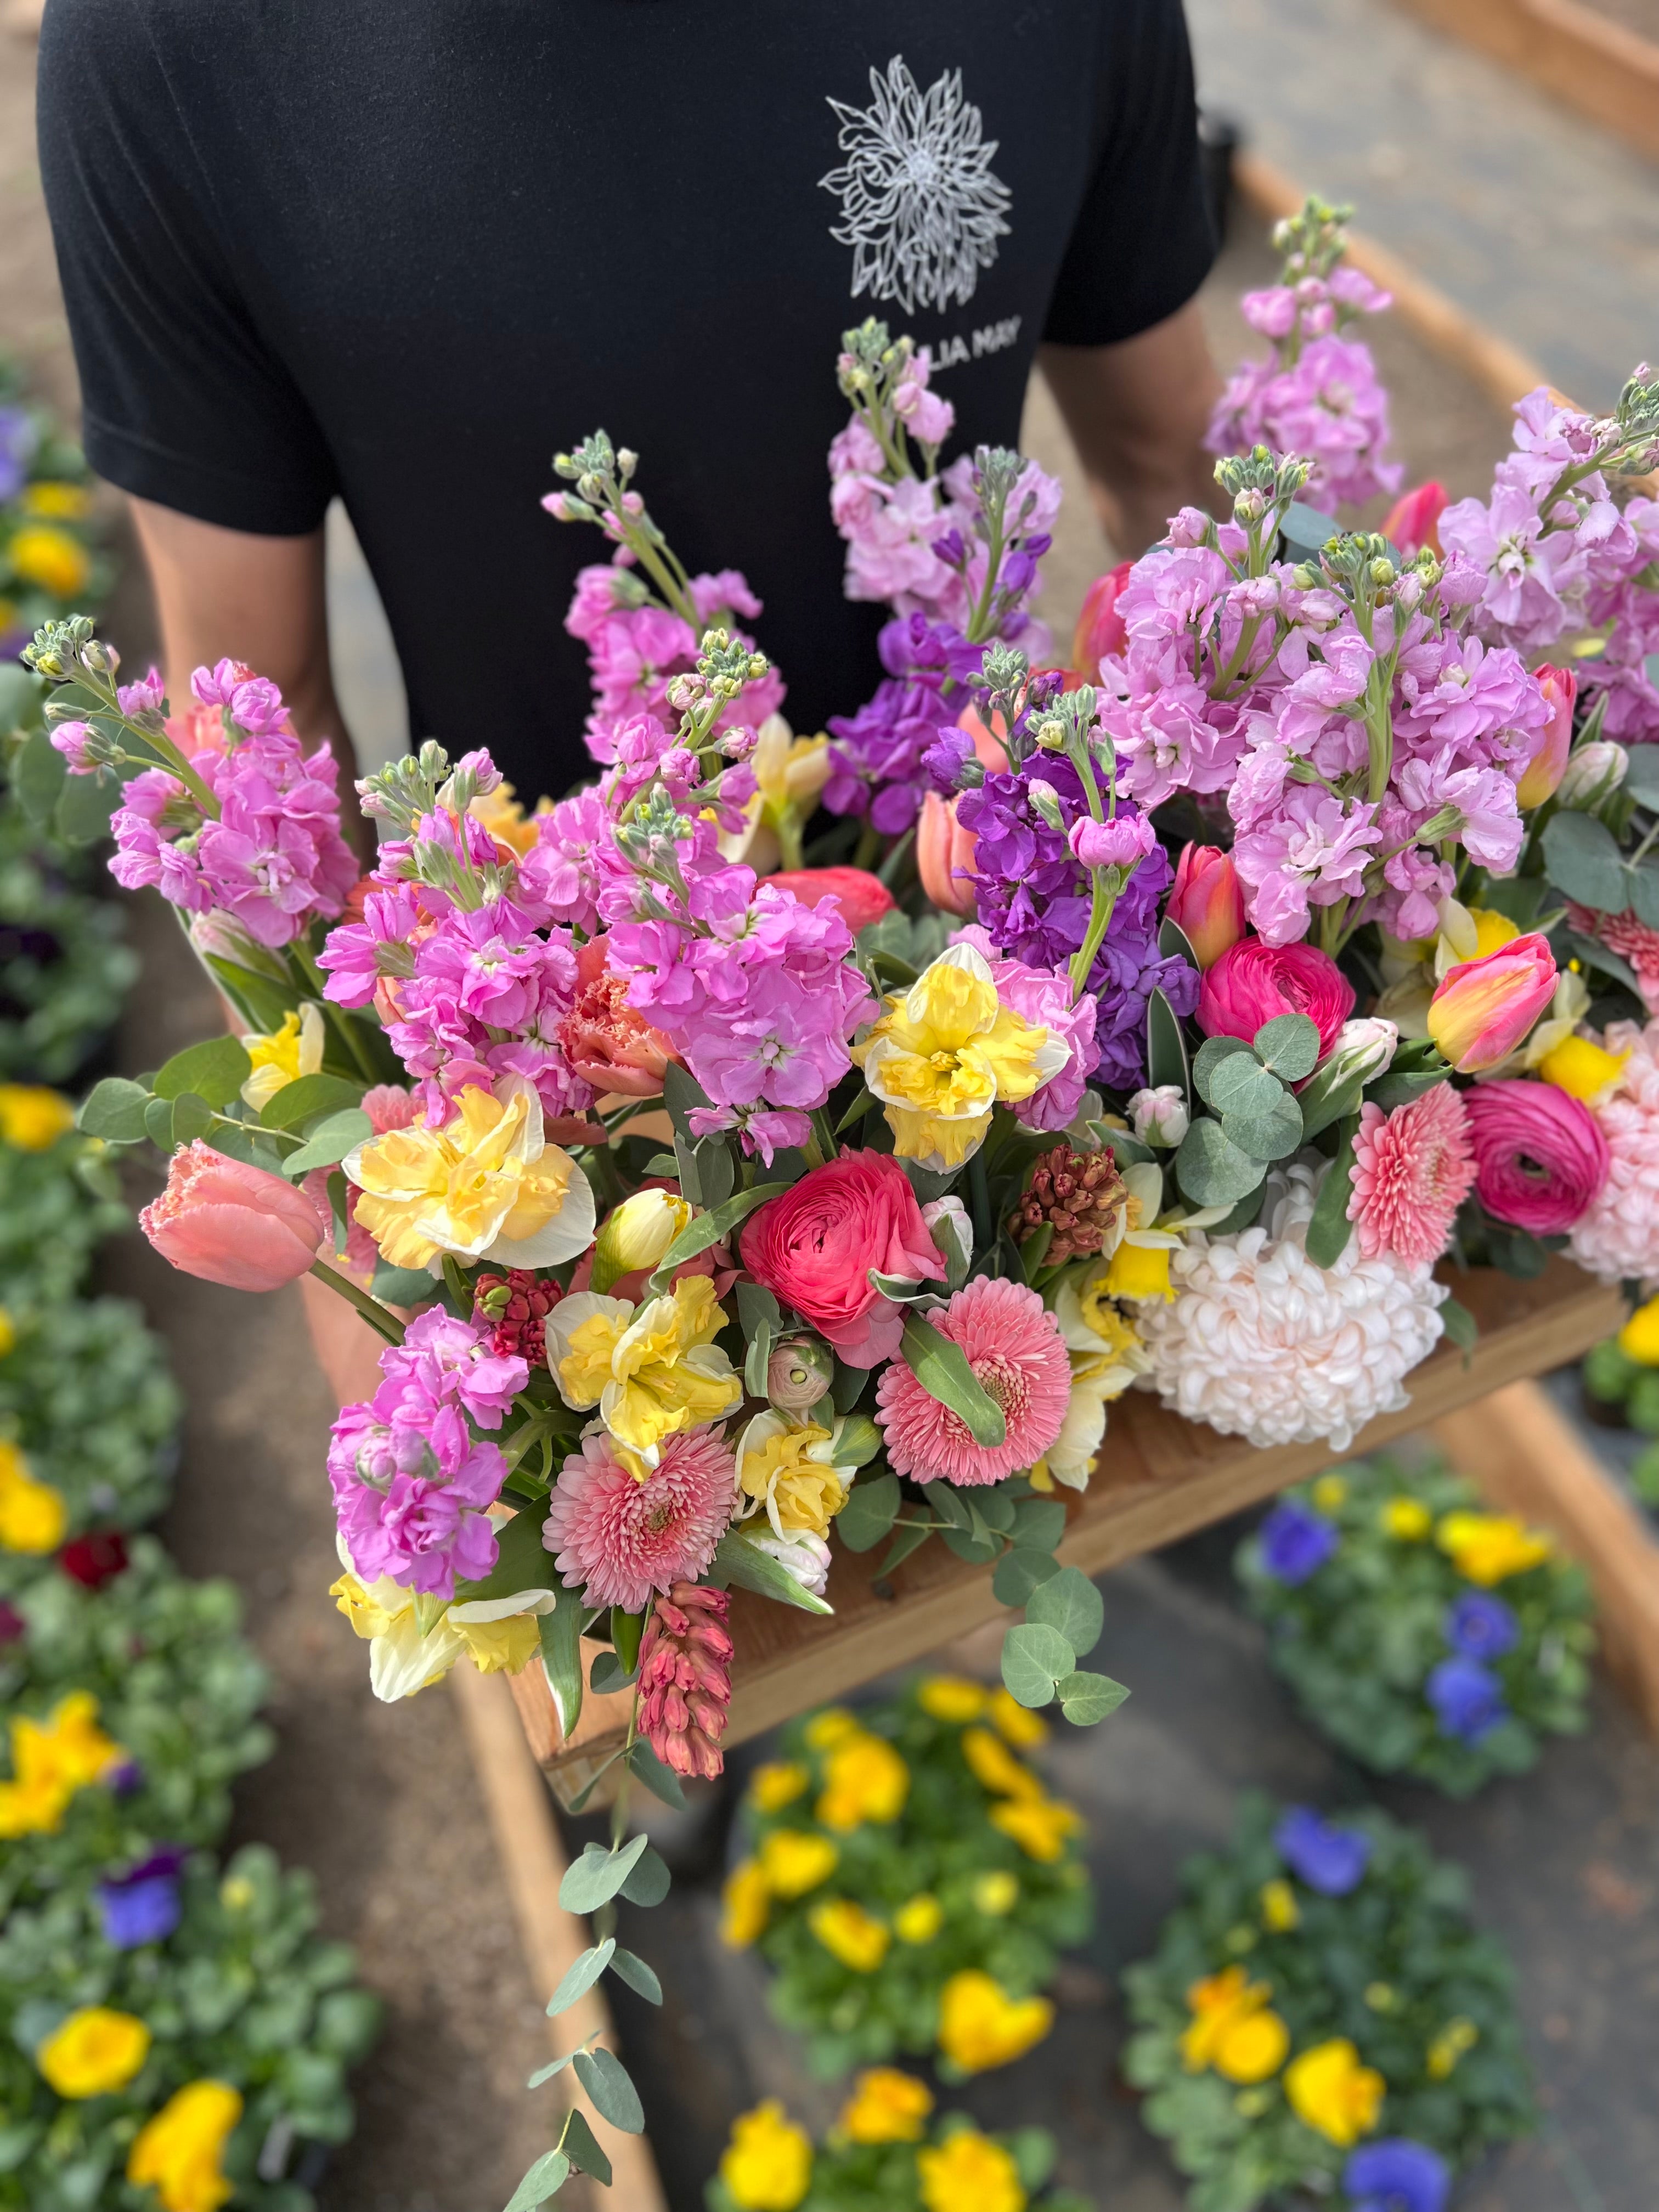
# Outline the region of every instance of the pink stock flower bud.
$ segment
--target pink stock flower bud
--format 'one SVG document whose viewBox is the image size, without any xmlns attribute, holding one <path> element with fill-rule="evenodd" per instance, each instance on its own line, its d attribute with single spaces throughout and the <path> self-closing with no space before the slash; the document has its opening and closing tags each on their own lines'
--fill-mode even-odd
<svg viewBox="0 0 1659 2212">
<path fill-rule="evenodd" d="M 82 775 L 95 773 L 98 764 L 95 751 L 95 732 L 87 721 L 76 720 L 59 723 L 52 729 L 49 744 L 65 759 L 70 775 Z"/>
<path fill-rule="evenodd" d="M 1549 717 L 1516 787 L 1517 803 L 1523 811 L 1536 808 L 1555 793 L 1565 772 L 1571 748 L 1577 680 L 1574 671 L 1544 663 L 1534 672 L 1549 708 Z"/>
<path fill-rule="evenodd" d="M 1071 672 L 1078 683 L 1097 683 L 1102 658 L 1123 652 L 1127 643 L 1127 631 L 1115 608 L 1134 564 L 1127 561 L 1091 583 L 1085 597 L 1072 644 Z"/>
<path fill-rule="evenodd" d="M 173 1153 L 166 1188 L 140 1215 L 140 1227 L 155 1249 L 179 1271 L 229 1287 L 257 1291 L 276 1289 L 308 1272 L 323 1237 L 325 1224 L 310 1199 L 278 1175 L 226 1157 L 198 1139 Z"/>
<path fill-rule="evenodd" d="M 1556 965 L 1546 937 L 1535 933 L 1514 939 L 1486 957 L 1453 965 L 1432 996 L 1426 1019 L 1431 1039 L 1456 1072 L 1470 1075 L 1494 1067 L 1519 1046 L 1553 997 L 1557 979 Z"/>
<path fill-rule="evenodd" d="M 1219 849 L 1189 842 L 1182 848 L 1165 913 L 1187 935 L 1200 969 L 1207 969 L 1244 934 L 1246 919 L 1243 890 L 1231 858 Z"/>
<path fill-rule="evenodd" d="M 915 858 L 923 890 L 933 905 L 942 912 L 972 919 L 976 909 L 973 878 L 976 837 L 958 823 L 956 800 L 930 791 L 924 797 L 916 835 Z"/>
<path fill-rule="evenodd" d="M 1439 519 L 1449 503 L 1449 495 L 1439 482 L 1431 480 L 1402 495 L 1380 526 L 1380 533 L 1409 557 L 1426 548 L 1438 559 L 1443 556 L 1438 532 Z"/>
<path fill-rule="evenodd" d="M 1148 817 L 1138 813 L 1118 815 L 1100 822 L 1085 815 L 1073 823 L 1068 834 L 1068 842 L 1074 858 L 1083 866 L 1091 869 L 1108 867 L 1131 869 L 1152 851 L 1158 841 Z"/>
<path fill-rule="evenodd" d="M 734 1648 L 728 1629 L 728 1593 L 679 1580 L 655 1600 L 641 1639 L 639 1658 L 639 1728 L 658 1757 L 676 1773 L 713 1778 L 723 1770 L 723 1757 L 717 1746 L 726 1725 L 731 1692 L 730 1665 Z"/>
</svg>

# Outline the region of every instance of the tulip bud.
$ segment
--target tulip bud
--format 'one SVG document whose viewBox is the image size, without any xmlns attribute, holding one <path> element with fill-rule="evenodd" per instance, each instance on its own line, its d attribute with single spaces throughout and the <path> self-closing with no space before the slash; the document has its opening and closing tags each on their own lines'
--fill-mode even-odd
<svg viewBox="0 0 1659 2212">
<path fill-rule="evenodd" d="M 828 1393 L 833 1381 L 834 1357 L 828 1346 L 814 1338 L 802 1336 L 787 1339 L 773 1350 L 769 1359 L 767 1383 L 769 1401 L 781 1412 L 793 1414 L 807 1412 Z"/>
<path fill-rule="evenodd" d="M 281 1286 L 310 1270 L 324 1237 L 325 1223 L 307 1195 L 277 1175 L 217 1153 L 198 1139 L 173 1153 L 164 1192 L 141 1212 L 140 1226 L 155 1250 L 180 1271 L 215 1283 L 246 1291 L 269 1291 Z"/>
<path fill-rule="evenodd" d="M 1103 657 L 1121 653 L 1127 644 L 1127 631 L 1115 608 L 1134 564 L 1127 561 L 1092 582 L 1085 596 L 1072 647 L 1071 667 L 1080 680 L 1094 681 Z"/>
<path fill-rule="evenodd" d="M 1189 1114 L 1182 1091 L 1178 1085 L 1167 1085 L 1138 1091 L 1128 1099 L 1127 1109 L 1133 1134 L 1144 1143 L 1170 1149 L 1179 1146 L 1187 1134 L 1189 1125 Z"/>
<path fill-rule="evenodd" d="M 1459 1073 L 1478 1073 L 1496 1066 L 1519 1046 L 1555 994 L 1557 969 L 1546 938 L 1534 933 L 1516 938 L 1488 956 L 1454 966 L 1435 992 L 1427 1015 L 1428 1033 L 1441 1053 Z"/>
<path fill-rule="evenodd" d="M 1559 806 L 1574 811 L 1591 811 L 1617 790 L 1623 781 L 1629 760 L 1624 747 L 1612 739 L 1597 739 L 1581 746 L 1568 760 L 1555 793 Z"/>
<path fill-rule="evenodd" d="M 692 1209 L 682 1197 L 659 1188 L 641 1189 L 617 1206 L 608 1217 L 596 1240 L 590 1288 L 603 1295 L 622 1276 L 642 1268 L 654 1267 L 691 1218 Z"/>
<path fill-rule="evenodd" d="M 1231 858 L 1218 849 L 1188 842 L 1181 854 L 1165 912 L 1188 938 L 1201 969 L 1209 969 L 1228 949 L 1243 937 L 1246 924 L 1243 890 Z"/>
<path fill-rule="evenodd" d="M 959 824 L 954 799 L 947 800 L 935 791 L 925 794 L 916 834 L 915 855 L 918 872 L 926 896 L 938 910 L 969 919 L 975 913 L 975 896 L 972 880 L 976 838 Z"/>
<path fill-rule="evenodd" d="M 1156 832 L 1145 815 L 1125 813 L 1101 822 L 1086 816 L 1074 822 L 1067 836 L 1071 851 L 1082 866 L 1092 869 L 1108 867 L 1131 869 L 1157 844 Z"/>
<path fill-rule="evenodd" d="M 1441 483 L 1431 480 L 1402 495 L 1381 524 L 1380 535 L 1401 549 L 1409 558 L 1425 547 L 1438 558 L 1442 552 L 1438 532 L 1439 519 L 1449 503 L 1448 493 Z"/>
<path fill-rule="evenodd" d="M 1516 787 L 1517 803 L 1522 810 L 1534 809 L 1556 793 L 1561 783 L 1569 761 L 1577 683 L 1576 672 L 1545 663 L 1534 672 L 1549 708 L 1549 718 Z"/>
</svg>

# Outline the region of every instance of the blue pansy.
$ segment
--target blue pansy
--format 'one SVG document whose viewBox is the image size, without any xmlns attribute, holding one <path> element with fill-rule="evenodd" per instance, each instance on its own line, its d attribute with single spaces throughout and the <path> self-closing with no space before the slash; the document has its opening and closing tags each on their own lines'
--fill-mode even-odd
<svg viewBox="0 0 1659 2212">
<path fill-rule="evenodd" d="M 1474 1658 L 1454 1656 L 1438 1663 L 1426 1678 L 1425 1694 L 1443 1735 L 1475 1745 L 1508 1716 L 1502 1681 L 1490 1668 Z"/>
<path fill-rule="evenodd" d="M 1329 1824 L 1313 1807 L 1299 1806 L 1288 1808 L 1275 1830 L 1274 1844 L 1289 1869 L 1309 1887 L 1325 1896 L 1340 1897 L 1350 1893 L 1364 1877 L 1372 1849 L 1370 1838 L 1361 1831 Z"/>
<path fill-rule="evenodd" d="M 123 1875 L 108 1877 L 94 1892 L 106 1941 L 124 1950 L 165 1940 L 178 1927 L 182 1911 L 178 1874 L 188 1853 L 180 1846 L 166 1847 Z"/>
<path fill-rule="evenodd" d="M 1352 2201 L 1352 2212 L 1443 2212 L 1449 2195 L 1451 2172 L 1446 2161 L 1427 2146 L 1407 2138 L 1391 2138 L 1371 2143 L 1354 2152 L 1346 2163 L 1342 2178 L 1344 2191 Z"/>
<path fill-rule="evenodd" d="M 1480 1661 L 1492 1661 L 1503 1657 L 1517 1647 L 1522 1632 L 1513 1609 L 1501 1599 L 1485 1591 L 1468 1591 L 1461 1595 L 1448 1609 L 1443 1626 L 1447 1644 L 1459 1656 Z"/>
<path fill-rule="evenodd" d="M 1293 1500 L 1284 1500 L 1275 1506 L 1261 1526 L 1259 1542 L 1261 1562 L 1267 1574 L 1290 1587 L 1306 1582 L 1338 1549 L 1339 1532 L 1334 1523 Z"/>
</svg>

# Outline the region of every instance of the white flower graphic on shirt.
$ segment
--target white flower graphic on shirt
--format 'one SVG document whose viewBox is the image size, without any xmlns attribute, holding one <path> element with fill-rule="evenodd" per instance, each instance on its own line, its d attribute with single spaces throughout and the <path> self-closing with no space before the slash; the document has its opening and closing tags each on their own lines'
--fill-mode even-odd
<svg viewBox="0 0 1659 2212">
<path fill-rule="evenodd" d="M 854 249 L 852 295 L 896 301 L 907 313 L 969 301 L 981 271 L 995 262 L 998 238 L 1008 234 L 1009 191 L 988 167 L 1000 142 L 983 140 L 981 111 L 963 98 L 961 70 L 944 72 L 924 94 L 901 55 L 894 57 L 884 75 L 871 68 L 872 104 L 863 110 L 829 100 L 842 125 L 836 143 L 848 161 L 820 179 L 821 186 L 840 196 L 843 218 L 830 234 Z"/>
</svg>

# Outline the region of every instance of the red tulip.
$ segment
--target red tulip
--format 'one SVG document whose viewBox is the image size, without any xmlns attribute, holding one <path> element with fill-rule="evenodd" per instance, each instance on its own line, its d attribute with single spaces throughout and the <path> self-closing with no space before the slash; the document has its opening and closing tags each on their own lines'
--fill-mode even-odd
<svg viewBox="0 0 1659 2212">
<path fill-rule="evenodd" d="M 1127 561 L 1092 582 L 1085 596 L 1072 646 L 1072 674 L 1075 684 L 1097 684 L 1099 663 L 1105 655 L 1121 653 L 1127 643 L 1127 629 L 1116 610 L 1117 602 L 1134 564 Z"/>
<path fill-rule="evenodd" d="M 221 1154 L 198 1139 L 173 1153 L 166 1188 L 140 1215 L 140 1226 L 155 1249 L 179 1271 L 229 1287 L 250 1291 L 274 1290 L 308 1272 L 322 1240 L 325 1224 L 311 1199 L 278 1175 Z"/>
<path fill-rule="evenodd" d="M 1426 547 L 1437 558 L 1443 557 L 1438 532 L 1439 519 L 1449 503 L 1449 495 L 1439 482 L 1431 480 L 1403 495 L 1381 524 L 1381 534 L 1410 557 Z"/>
<path fill-rule="evenodd" d="M 1243 892 L 1231 858 L 1218 848 L 1188 842 L 1180 857 L 1165 913 L 1187 935 L 1201 969 L 1207 969 L 1245 933 L 1245 913 Z"/>
<path fill-rule="evenodd" d="M 975 912 L 975 895 L 972 881 L 976 837 L 958 823 L 956 801 L 930 791 L 924 798 L 917 830 L 916 862 L 923 890 L 932 904 L 940 911 L 970 919 Z"/>
<path fill-rule="evenodd" d="M 1534 672 L 1550 708 L 1550 716 L 1516 787 L 1518 805 L 1526 810 L 1536 808 L 1554 793 L 1565 773 L 1571 748 L 1577 680 L 1574 671 L 1543 663 Z"/>
<path fill-rule="evenodd" d="M 854 866 L 842 866 L 780 872 L 765 878 L 765 881 L 790 892 L 803 904 L 816 906 L 827 902 L 834 902 L 854 935 L 894 908 L 896 901 L 875 874 Z"/>
</svg>

